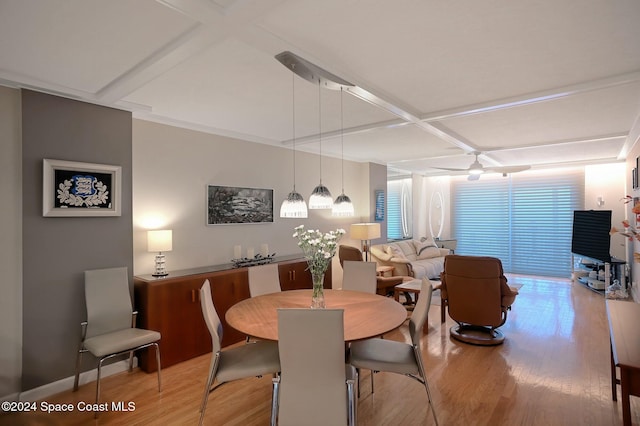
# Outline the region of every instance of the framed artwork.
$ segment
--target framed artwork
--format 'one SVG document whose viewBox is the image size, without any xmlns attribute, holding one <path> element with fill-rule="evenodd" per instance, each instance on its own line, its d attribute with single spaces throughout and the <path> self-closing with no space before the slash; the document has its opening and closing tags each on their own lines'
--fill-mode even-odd
<svg viewBox="0 0 640 426">
<path fill-rule="evenodd" d="M 121 216 L 121 167 L 119 166 L 48 159 L 43 159 L 43 216 L 48 217 L 112 216 Z"/>
<path fill-rule="evenodd" d="M 385 198 L 384 191 L 378 189 L 375 193 L 375 218 L 374 216 L 375 221 L 384 221 L 385 207 Z"/>
<path fill-rule="evenodd" d="M 207 185 L 207 225 L 232 224 L 257 223 L 273 223 L 273 189 L 248 188 L 223 186 Z"/>
</svg>

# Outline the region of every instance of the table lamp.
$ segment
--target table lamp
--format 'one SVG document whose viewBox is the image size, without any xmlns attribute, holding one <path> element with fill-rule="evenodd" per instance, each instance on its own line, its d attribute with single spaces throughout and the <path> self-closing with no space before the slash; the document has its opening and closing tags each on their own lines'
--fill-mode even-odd
<svg viewBox="0 0 640 426">
<path fill-rule="evenodd" d="M 172 230 L 150 230 L 147 235 L 148 247 L 148 252 L 159 252 L 155 257 L 155 271 L 152 275 L 155 277 L 162 277 L 168 275 L 165 265 L 165 255 L 161 252 L 172 251 Z"/>
<path fill-rule="evenodd" d="M 380 227 L 380 223 L 360 223 L 356 224 L 352 224 L 350 228 L 350 238 L 356 240 L 360 240 L 362 249 L 365 254 L 365 261 L 369 262 L 369 257 L 368 255 L 372 238 L 373 239 L 380 238 L 381 234 Z"/>
</svg>

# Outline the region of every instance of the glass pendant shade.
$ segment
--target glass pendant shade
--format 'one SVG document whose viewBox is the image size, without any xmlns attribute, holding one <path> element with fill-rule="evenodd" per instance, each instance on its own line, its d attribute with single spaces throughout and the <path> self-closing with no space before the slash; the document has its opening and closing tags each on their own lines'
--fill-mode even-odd
<svg viewBox="0 0 640 426">
<path fill-rule="evenodd" d="M 333 199 L 331 194 L 327 187 L 321 183 L 315 187 L 309 199 L 309 209 L 331 209 L 333 205 Z"/>
<path fill-rule="evenodd" d="M 332 211 L 332 216 L 351 217 L 355 215 L 354 207 L 349 197 L 343 193 L 337 197 L 333 204 Z"/>
<path fill-rule="evenodd" d="M 308 218 L 308 212 L 306 203 L 301 195 L 294 190 L 288 194 L 287 199 L 284 200 L 281 206 L 280 213 L 281 218 Z"/>
</svg>

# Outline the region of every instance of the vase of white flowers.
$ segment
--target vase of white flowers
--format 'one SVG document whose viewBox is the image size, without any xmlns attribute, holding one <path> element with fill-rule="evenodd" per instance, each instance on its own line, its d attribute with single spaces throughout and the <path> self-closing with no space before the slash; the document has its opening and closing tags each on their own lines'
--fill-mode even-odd
<svg viewBox="0 0 640 426">
<path fill-rule="evenodd" d="M 324 308 L 325 306 L 323 289 L 324 275 L 336 251 L 340 239 L 345 233 L 345 229 L 339 229 L 322 234 L 319 230 L 305 230 L 303 224 L 294 229 L 293 237 L 298 239 L 298 245 L 302 250 L 307 260 L 309 272 L 311 272 L 313 284 L 313 291 L 311 308 Z"/>
</svg>

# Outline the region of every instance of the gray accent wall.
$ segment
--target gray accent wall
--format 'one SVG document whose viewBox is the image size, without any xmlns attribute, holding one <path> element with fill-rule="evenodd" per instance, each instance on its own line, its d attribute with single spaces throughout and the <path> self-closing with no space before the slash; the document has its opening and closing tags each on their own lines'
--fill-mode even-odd
<svg viewBox="0 0 640 426">
<path fill-rule="evenodd" d="M 0 144 L 1 148 L 0 161 L 0 233 L 0 269 L 2 276 L 0 280 L 0 397 L 17 395 L 21 390 L 22 330 L 22 285 L 21 210 L 21 124 L 20 91 L 0 86 Z"/>
<path fill-rule="evenodd" d="M 127 265 L 131 278 L 133 271 L 132 217 L 132 113 L 31 91 L 22 90 L 22 201 L 23 281 L 22 392 L 27 390 L 74 375 L 75 359 L 80 337 L 80 322 L 86 319 L 82 273 L 86 270 Z M 122 166 L 122 217 L 42 217 L 43 158 L 115 165 Z M 96 367 L 90 358 L 82 370 Z"/>
</svg>

